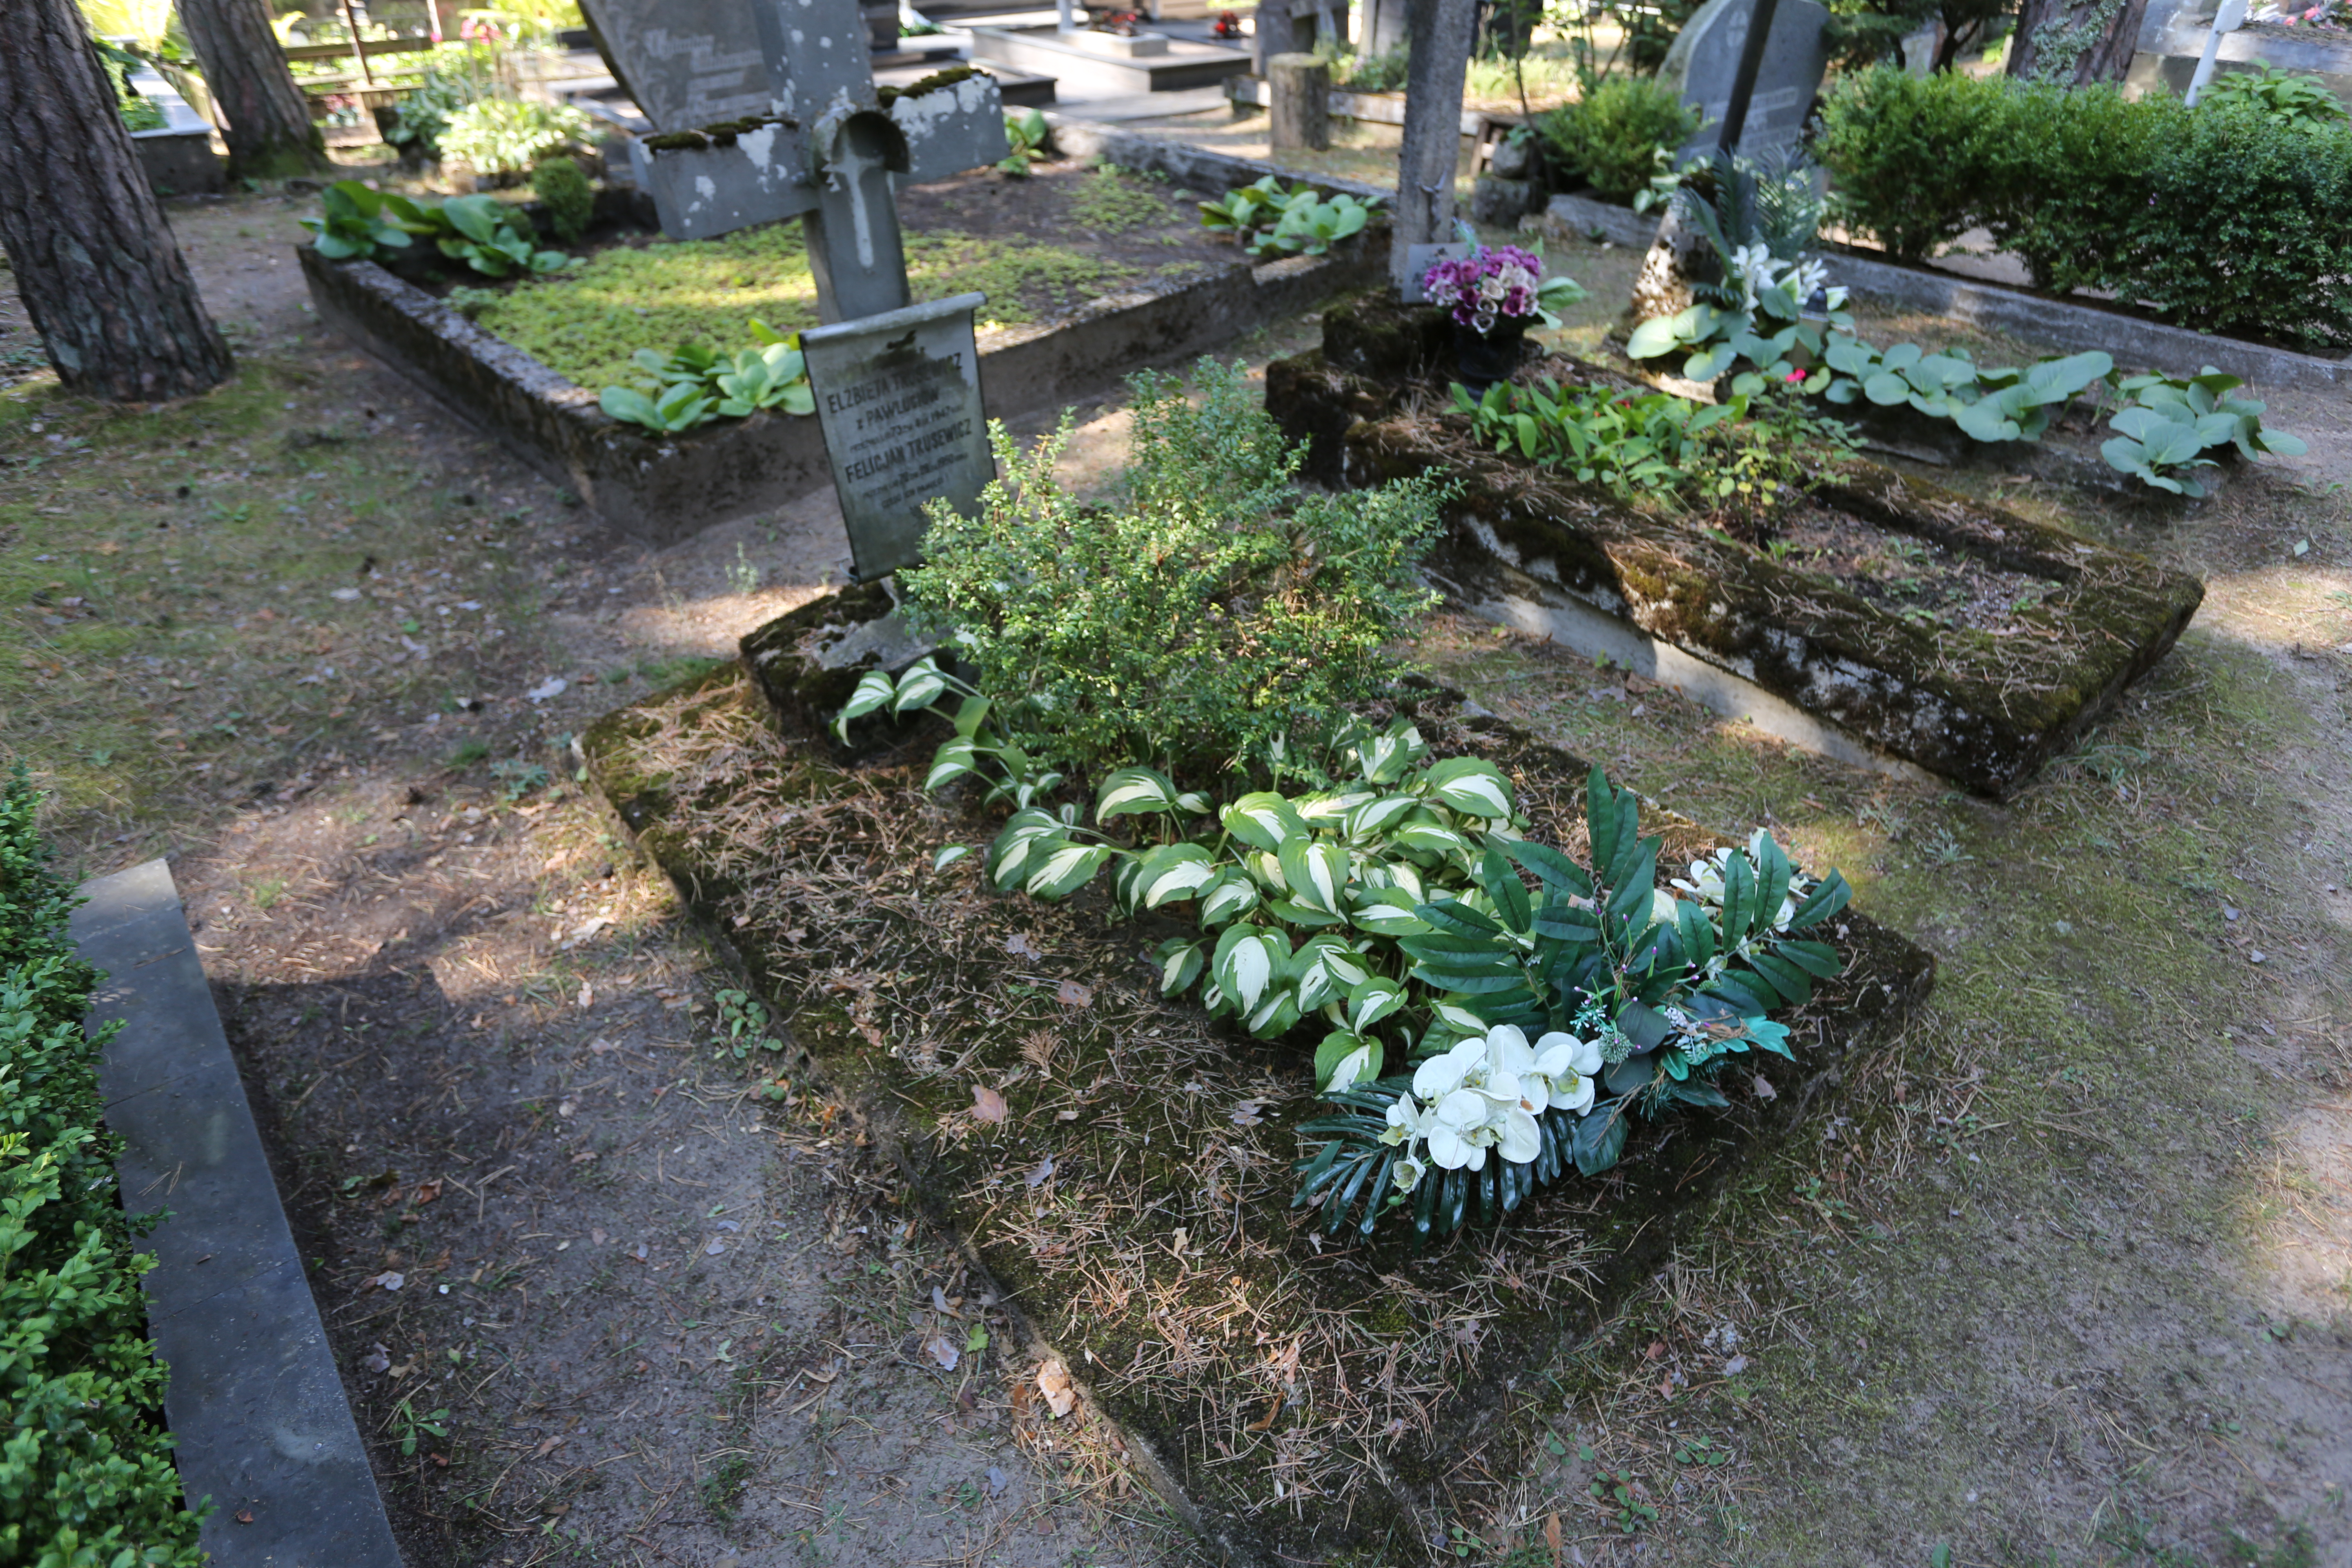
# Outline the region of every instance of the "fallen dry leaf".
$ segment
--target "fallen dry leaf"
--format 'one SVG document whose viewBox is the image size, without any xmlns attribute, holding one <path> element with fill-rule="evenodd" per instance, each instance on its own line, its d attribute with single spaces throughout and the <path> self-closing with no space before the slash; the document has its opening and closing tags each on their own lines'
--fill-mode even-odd
<svg viewBox="0 0 2352 1568">
<path fill-rule="evenodd" d="M 236 1521 L 243 1524 L 252 1524 L 255 1521 L 255 1516 L 251 1510 L 240 1510 L 234 1516 Z"/>
<path fill-rule="evenodd" d="M 1024 1184 L 1031 1188 L 1036 1187 L 1054 1175 L 1056 1162 L 1049 1156 L 1024 1173 Z"/>
<path fill-rule="evenodd" d="M 924 1344 L 926 1352 L 946 1371 L 954 1371 L 961 1358 L 961 1352 L 946 1336 L 936 1334 Z"/>
<path fill-rule="evenodd" d="M 1034 960 L 1041 959 L 1044 955 L 1032 945 L 1024 934 L 1016 932 L 1005 942 L 1006 950 L 1011 955 Z"/>
<path fill-rule="evenodd" d="M 566 1435 L 559 1434 L 551 1436 L 541 1440 L 533 1452 L 531 1457 L 535 1459 L 546 1458 L 556 1447 L 566 1440 Z"/>
<path fill-rule="evenodd" d="M 1284 1405 L 1283 1395 L 1277 1392 L 1274 1396 L 1265 1414 L 1258 1420 L 1249 1425 L 1246 1429 L 1253 1433 L 1265 1432 L 1272 1426 Z"/>
<path fill-rule="evenodd" d="M 1551 1552 L 1555 1568 L 1560 1568 L 1565 1561 L 1561 1525 L 1558 1514 L 1554 1512 L 1547 1515 L 1544 1527 L 1545 1541 Z"/>
<path fill-rule="evenodd" d="M 1056 998 L 1064 1005 L 1076 1009 L 1090 1007 L 1095 994 L 1091 988 L 1069 980 L 1063 980 L 1056 986 Z"/>
<path fill-rule="evenodd" d="M 418 1184 L 411 1201 L 418 1205 L 436 1201 L 442 1194 L 444 1184 L 440 1178 Z"/>
<path fill-rule="evenodd" d="M 1231 1120 L 1234 1125 L 1244 1127 L 1260 1125 L 1264 1119 L 1261 1113 L 1265 1102 L 1256 1100 L 1247 1100 L 1239 1103 L 1232 1111 Z"/>
<path fill-rule="evenodd" d="M 999 1092 L 986 1086 L 975 1085 L 972 1089 L 974 1100 L 972 1114 L 975 1120 L 985 1123 L 1001 1124 L 1006 1121 L 1008 1113 L 1006 1102 Z"/>
<path fill-rule="evenodd" d="M 1037 1377 L 1038 1391 L 1044 1396 L 1052 1414 L 1057 1418 L 1067 1415 L 1075 1406 L 1076 1395 L 1066 1365 L 1057 1359 L 1042 1363 Z"/>
<path fill-rule="evenodd" d="M 398 1291 L 404 1283 L 404 1277 L 401 1272 L 388 1270 L 364 1279 L 363 1284 L 379 1287 L 388 1291 Z"/>
<path fill-rule="evenodd" d="M 1760 1075 L 1756 1075 L 1753 1079 L 1753 1088 L 1759 1099 L 1769 1101 L 1777 1098 L 1777 1091 L 1767 1079 Z M 1899 1100 L 1902 1097 L 1902 1086 L 1898 1085 L 1896 1097 Z"/>
</svg>

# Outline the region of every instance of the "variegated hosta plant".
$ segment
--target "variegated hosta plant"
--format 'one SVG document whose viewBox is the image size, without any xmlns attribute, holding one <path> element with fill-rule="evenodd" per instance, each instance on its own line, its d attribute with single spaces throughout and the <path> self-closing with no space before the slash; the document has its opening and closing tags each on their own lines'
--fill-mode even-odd
<svg viewBox="0 0 2352 1568">
<path fill-rule="evenodd" d="M 1221 805 L 1146 767 L 1118 768 L 1100 783 L 1091 828 L 1074 804 L 1045 804 L 1063 781 L 992 731 L 988 699 L 925 659 L 901 676 L 866 675 L 838 722 L 887 708 L 901 715 L 955 703 L 955 735 L 938 748 L 926 788 L 974 777 L 1013 811 L 982 862 L 992 885 L 1052 900 L 1069 897 L 1108 869 L 1113 900 L 1126 913 L 1191 909 L 1203 934 L 1169 939 L 1156 952 L 1164 994 L 1196 992 L 1205 1007 L 1270 1040 L 1320 1021 L 1316 1079 L 1336 1112 L 1301 1128 L 1320 1145 L 1300 1163 L 1300 1204 L 1320 1205 L 1331 1231 L 1351 1223 L 1369 1236 L 1382 1214 L 1405 1208 L 1421 1237 L 1457 1229 L 1472 1209 L 1494 1218 L 1571 1168 L 1593 1175 L 1617 1162 L 1631 1112 L 1728 1103 L 1710 1080 L 1726 1058 L 1757 1049 L 1790 1055 L 1774 1010 L 1801 1004 L 1841 966 L 1831 946 L 1801 935 L 1843 910 L 1851 891 L 1841 876 L 1804 877 L 1765 831 L 1694 864 L 1667 889 L 1657 886 L 1659 838 L 1639 834 L 1637 799 L 1592 770 L 1585 802 L 1591 865 L 1526 838 L 1508 780 L 1491 762 L 1467 756 L 1435 760 L 1412 722 L 1343 730 L 1337 750 L 1345 783 L 1302 795 L 1253 792 Z M 950 845 L 935 858 L 942 867 L 971 851 Z"/>
</svg>

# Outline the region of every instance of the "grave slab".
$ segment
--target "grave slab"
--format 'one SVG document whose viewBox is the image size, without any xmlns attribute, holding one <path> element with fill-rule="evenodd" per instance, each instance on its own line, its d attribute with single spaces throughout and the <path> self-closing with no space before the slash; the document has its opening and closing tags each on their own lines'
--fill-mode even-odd
<svg viewBox="0 0 2352 1568">
<path fill-rule="evenodd" d="M 987 817 L 913 793 L 944 724 L 928 718 L 874 742 L 855 763 L 797 723 L 822 686 L 842 679 L 814 658 L 892 607 L 877 586 L 814 605 L 746 640 L 751 668 L 727 669 L 606 716 L 582 737 L 582 756 L 630 835 L 788 1025 L 791 1047 L 835 1091 L 1013 1311 L 1029 1346 L 1114 1425 L 1126 1459 L 1223 1562 L 1250 1568 L 1337 1559 L 1401 1564 L 1438 1559 L 1445 1521 L 1494 1476 L 1514 1476 L 1530 1430 L 1518 1401 L 1697 1225 L 1721 1186 L 1766 1162 L 1800 1119 L 1928 992 L 1933 958 L 1853 910 L 1834 929 L 1843 976 L 1792 1017 L 1800 1059 L 1763 1065 L 1773 1096 L 1740 1089 L 1730 1109 L 1643 1128 L 1610 1177 L 1547 1189 L 1505 1222 L 1425 1250 L 1325 1238 L 1289 1206 L 1297 1124 L 1318 1113 L 1307 1052 L 1224 1035 L 1191 1004 L 1160 1001 L 1145 952 L 1180 922 L 1115 924 L 1098 900 L 1055 906 L 989 894 L 964 870 L 932 875 L 931 850 L 993 830 Z M 1406 703 L 1440 754 L 1484 754 L 1509 773 L 1540 837 L 1579 854 L 1584 763 L 1430 689 Z M 1724 841 L 1685 821 L 1651 809 L 1643 826 L 1667 836 L 1662 864 L 1684 861 Z"/>
<path fill-rule="evenodd" d="M 767 411 L 660 438 L 604 415 L 593 389 L 585 389 L 373 262 L 331 262 L 307 244 L 295 251 L 318 316 L 469 424 L 490 435 L 552 483 L 569 487 L 604 520 L 644 539 L 665 543 L 779 506 L 824 484 L 829 476 L 817 420 Z M 1106 296 L 1056 320 L 992 331 L 980 344 L 990 417 L 1009 418 L 1102 392 L 1136 369 L 1179 364 L 1342 291 L 1360 288 L 1385 270 L 1385 229 L 1376 224 L 1359 242 L 1328 255 L 1253 263 L 1240 259 L 1197 276 L 1152 282 Z M 1055 130 L 1066 153 L 1155 171 L 1205 193 L 1287 170 L 1114 128 L 1065 121 Z M 1318 190 L 1378 194 L 1354 181 L 1312 179 Z"/>
<path fill-rule="evenodd" d="M 1132 56 L 1110 53 L 1108 48 L 1060 35 L 1054 26 L 981 26 L 972 27 L 971 57 L 976 63 L 1000 63 L 1019 70 L 1054 76 L 1063 95 L 1084 98 L 1169 92 L 1219 85 L 1228 78 L 1249 71 L 1252 58 L 1246 51 L 1189 39 L 1167 38 L 1165 52 Z"/>
<path fill-rule="evenodd" d="M 1445 321 L 1438 311 L 1371 292 L 1325 309 L 1322 349 L 1268 367 L 1268 406 L 1290 436 L 1312 441 L 1307 471 L 1328 484 L 1357 487 L 1434 470 L 1457 481 L 1431 573 L 1478 614 L 1591 646 L 1596 615 L 1721 672 L 1716 679 L 1685 683 L 1693 698 L 1720 704 L 1742 681 L 1869 751 L 1885 753 L 1997 799 L 2015 793 L 2169 649 L 2203 598 L 2202 584 L 2139 556 L 1855 459 L 1817 485 L 1822 510 L 1860 531 L 2019 595 L 2019 604 L 1982 623 L 1917 616 L 1848 581 L 1622 500 L 1605 489 L 1485 448 L 1452 407 Z M 1559 359 L 1522 371 L 1570 383 L 1647 386 L 1598 368 Z"/>
<path fill-rule="evenodd" d="M 357 1429 L 167 865 L 160 859 L 85 884 L 69 929 L 83 956 L 110 975 L 91 1002 L 91 1026 L 120 1018 L 124 1026 L 102 1054 L 100 1075 L 109 1128 L 126 1141 L 117 1171 L 126 1206 L 170 1213 L 142 1246 L 159 1259 L 142 1281 L 156 1352 L 171 1371 L 164 1404 L 183 1484 L 191 1507 L 208 1498 L 219 1506 L 201 1528 L 201 1544 L 219 1568 L 402 1568 L 364 1447 Z"/>
</svg>

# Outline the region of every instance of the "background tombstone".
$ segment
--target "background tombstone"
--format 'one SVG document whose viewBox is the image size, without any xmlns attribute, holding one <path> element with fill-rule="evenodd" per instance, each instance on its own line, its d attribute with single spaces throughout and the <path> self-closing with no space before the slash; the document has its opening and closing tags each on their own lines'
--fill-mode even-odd
<svg viewBox="0 0 2352 1568">
<path fill-rule="evenodd" d="M 1748 156 L 1794 150 L 1823 78 L 1829 58 L 1822 34 L 1830 14 L 1817 0 L 1777 0 L 1738 145 Z M 1716 144 L 1721 122 L 1730 104 L 1756 0 L 1708 0 L 1685 25 L 1658 72 L 1659 84 L 1674 89 L 1704 117 L 1702 127 L 1679 152 L 1678 159 L 1703 154 Z"/>
<path fill-rule="evenodd" d="M 961 512 L 971 513 L 994 474 L 979 380 L 973 315 L 986 296 L 971 293 L 804 331 L 802 342 L 858 581 L 870 582 L 919 560 L 927 503 L 939 499 Z"/>
<path fill-rule="evenodd" d="M 1335 47 L 1348 40 L 1349 0 L 1262 0 L 1254 16 L 1252 73 L 1264 78 L 1273 57 L 1286 53 L 1312 53 L 1326 39 Z"/>
<path fill-rule="evenodd" d="M 583 12 L 617 80 L 658 132 L 673 132 L 769 111 L 774 93 L 751 0 L 582 0 Z"/>
</svg>

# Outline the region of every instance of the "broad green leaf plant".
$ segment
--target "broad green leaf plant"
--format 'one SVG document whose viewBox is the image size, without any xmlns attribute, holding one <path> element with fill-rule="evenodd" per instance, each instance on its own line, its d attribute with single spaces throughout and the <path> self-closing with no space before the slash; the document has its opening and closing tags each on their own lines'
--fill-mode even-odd
<svg viewBox="0 0 2352 1568">
<path fill-rule="evenodd" d="M 686 344 L 666 356 L 648 349 L 637 350 L 632 358 L 653 378 L 636 387 L 607 386 L 600 393 L 599 406 L 614 417 L 661 434 L 677 433 L 721 418 L 740 418 L 762 408 L 802 416 L 814 413 L 814 397 L 797 333 L 780 333 L 755 318 L 749 324 L 760 346 L 724 356 L 700 345 Z"/>
<path fill-rule="evenodd" d="M 1381 198 L 1366 201 L 1342 192 L 1327 196 L 1302 181 L 1286 188 L 1279 176 L 1268 175 L 1246 186 L 1230 191 L 1220 200 L 1200 204 L 1203 226 L 1213 232 L 1234 234 L 1252 256 L 1265 257 L 1289 254 L 1319 255 L 1363 230 Z"/>
<path fill-rule="evenodd" d="M 580 258 L 539 247 L 526 217 L 488 195 L 456 196 L 436 204 L 417 203 L 397 194 L 379 192 L 356 180 L 337 181 L 321 193 L 321 216 L 300 220 L 321 255 L 335 260 L 383 260 L 408 250 L 417 238 L 431 238 L 443 255 L 464 262 L 474 271 L 491 278 L 553 273 L 577 265 Z"/>
</svg>

